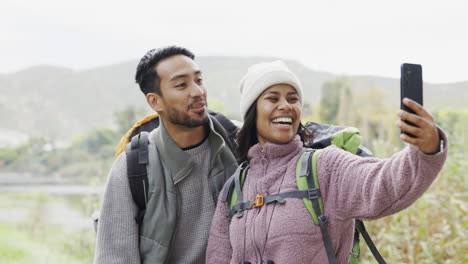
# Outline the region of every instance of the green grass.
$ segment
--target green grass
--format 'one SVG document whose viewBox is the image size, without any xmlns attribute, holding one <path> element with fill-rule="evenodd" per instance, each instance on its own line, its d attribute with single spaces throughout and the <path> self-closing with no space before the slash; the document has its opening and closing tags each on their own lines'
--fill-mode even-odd
<svg viewBox="0 0 468 264">
<path fill-rule="evenodd" d="M 56 202 L 57 197 L 51 195 L 30 193 L 31 194 L 23 194 L 5 193 L 0 195 L 0 199 L 4 203 L 1 210 L 9 210 L 3 206 L 8 203 L 9 208 L 17 207 L 26 209 L 28 213 L 27 217 L 18 221 L 0 222 L 0 264 L 44 263 L 51 264 L 65 263 L 69 264 L 92 263 L 94 254 L 94 243 L 95 235 L 90 223 L 90 230 L 74 230 L 55 224 L 50 223 L 45 209 L 47 205 Z"/>
<path fill-rule="evenodd" d="M 35 252 L 39 252 L 39 245 L 33 245 L 34 243 L 29 242 L 26 236 L 20 232 L 17 231 L 10 226 L 2 223 L 0 225 L 0 263 L 16 263 L 20 264 L 33 263 L 37 256 L 34 256 Z"/>
<path fill-rule="evenodd" d="M 86 263 L 91 263 L 91 259 L 80 258 L 73 254 L 69 255 L 67 250 L 61 250 L 58 246 L 59 241 L 53 236 L 45 236 L 39 233 L 37 237 L 31 237 L 31 235 L 24 231 L 18 229 L 18 226 L 4 223 L 0 223 L 0 264 L 28 264 L 33 263 L 42 264 L 67 263 L 71 264 Z M 68 239 L 73 239 L 73 237 L 68 237 Z M 65 246 L 68 243 L 64 243 Z"/>
</svg>

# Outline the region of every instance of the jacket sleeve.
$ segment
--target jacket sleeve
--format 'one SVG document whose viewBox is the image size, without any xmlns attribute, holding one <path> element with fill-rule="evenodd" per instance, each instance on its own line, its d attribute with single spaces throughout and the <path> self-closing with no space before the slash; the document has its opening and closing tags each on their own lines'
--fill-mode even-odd
<svg viewBox="0 0 468 264">
<path fill-rule="evenodd" d="M 94 261 L 95 264 L 140 264 L 138 226 L 133 218 L 136 214 L 138 210 L 133 200 L 129 186 L 127 175 L 126 155 L 124 151 L 115 161 L 110 171 L 102 204 L 98 225 L 97 238 Z"/>
<path fill-rule="evenodd" d="M 229 264 L 231 260 L 232 256 L 232 248 L 230 242 L 230 236 L 229 232 L 230 222 L 225 216 L 226 208 L 225 204 L 221 200 L 221 196 L 223 192 L 222 190 L 218 200 L 217 206 L 211 227 L 206 255 L 206 264 L 222 264 L 224 263 Z"/>
<path fill-rule="evenodd" d="M 389 159 L 361 158 L 335 147 L 329 147 L 322 152 L 318 159 L 318 166 L 319 182 L 322 192 L 325 205 L 325 213 L 333 215 L 343 219 L 352 218 L 365 219 L 376 219 L 393 214 L 406 208 L 414 202 L 427 190 L 442 168 L 447 156 L 448 143 L 445 134 L 439 129 L 445 148 L 440 152 L 433 155 L 428 155 L 422 152 L 414 145 L 409 145 Z"/>
</svg>

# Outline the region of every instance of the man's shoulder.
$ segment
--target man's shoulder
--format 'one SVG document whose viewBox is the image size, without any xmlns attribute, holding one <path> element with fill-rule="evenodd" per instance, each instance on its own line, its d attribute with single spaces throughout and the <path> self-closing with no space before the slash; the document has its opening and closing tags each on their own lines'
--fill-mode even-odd
<svg viewBox="0 0 468 264">
<path fill-rule="evenodd" d="M 118 181 L 124 183 L 128 183 L 127 170 L 127 160 L 126 153 L 125 151 L 120 154 L 117 157 L 114 161 L 111 167 L 109 172 L 108 181 Z"/>
</svg>

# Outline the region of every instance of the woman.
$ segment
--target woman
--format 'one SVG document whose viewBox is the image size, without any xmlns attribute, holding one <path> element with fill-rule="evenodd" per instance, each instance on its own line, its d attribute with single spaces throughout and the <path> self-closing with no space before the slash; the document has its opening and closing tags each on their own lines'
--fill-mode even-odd
<svg viewBox="0 0 468 264">
<path fill-rule="evenodd" d="M 325 214 L 328 218 L 328 231 L 338 263 L 348 263 L 352 243 L 355 218 L 364 219 L 377 219 L 397 212 L 407 207 L 425 192 L 440 171 L 447 155 L 447 148 L 440 150 L 441 142 L 447 147 L 445 134 L 435 126 L 433 119 L 424 108 L 409 100 L 404 100 L 405 104 L 416 112 L 419 116 L 405 112 L 399 112 L 400 119 L 397 124 L 402 130 L 414 134 L 415 139 L 402 134 L 400 139 L 411 144 L 388 159 L 362 158 L 332 146 L 325 149 L 321 152 L 317 162 L 319 183 Z M 304 143 L 312 139 L 309 132 L 301 126 L 302 88 L 297 78 L 282 62 L 263 63 L 251 66 L 241 82 L 241 113 L 245 123 L 238 134 L 239 150 L 237 154 L 239 162 L 248 161 L 250 165 L 242 190 L 245 199 L 253 200 L 258 193 L 264 196 L 297 190 L 295 178 L 296 164 L 304 148 Z M 284 204 L 273 203 L 245 211 L 242 217 L 233 217 L 231 221 L 225 217 L 226 205 L 219 200 L 213 221 L 207 251 L 207 263 L 238 263 L 242 262 L 259 263 L 263 260 L 272 260 L 275 264 L 288 263 L 329 263 L 319 227 L 314 224 L 301 199 L 288 199 Z M 406 120 L 415 123 L 418 127 L 410 126 L 400 120 Z"/>
</svg>

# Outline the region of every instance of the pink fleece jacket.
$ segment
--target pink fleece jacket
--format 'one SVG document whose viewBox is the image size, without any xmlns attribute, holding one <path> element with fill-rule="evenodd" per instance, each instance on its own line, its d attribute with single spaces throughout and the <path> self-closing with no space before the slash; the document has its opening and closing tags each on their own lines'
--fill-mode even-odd
<svg viewBox="0 0 468 264">
<path fill-rule="evenodd" d="M 365 219 L 376 219 L 401 211 L 410 205 L 427 190 L 443 166 L 447 155 L 447 147 L 440 153 L 433 155 L 426 155 L 414 146 L 410 145 L 388 159 L 362 158 L 332 146 L 322 150 L 318 160 L 318 173 L 325 214 L 329 219 L 328 230 L 339 263 L 347 264 L 353 240 L 354 218 Z M 239 218 L 234 216 L 231 222 L 224 216 L 227 207 L 219 200 L 212 224 L 207 250 L 206 263 L 219 264 L 226 263 L 237 264 L 242 261 L 247 261 L 253 264 L 259 263 L 263 260 L 272 260 L 276 264 L 297 263 L 329 263 L 323 243 L 319 227 L 315 226 L 301 199 L 288 199 L 284 204 L 274 203 L 250 210 L 245 211 L 244 216 Z M 244 199 L 252 199 L 259 193 L 265 196 L 282 192 L 297 190 L 295 179 L 296 164 L 302 150 L 302 141 L 297 137 L 289 143 L 282 145 L 268 143 L 261 147 L 258 143 L 247 152 L 251 167 L 243 187 Z M 446 136 L 440 131 L 441 136 L 447 146 Z"/>
</svg>

